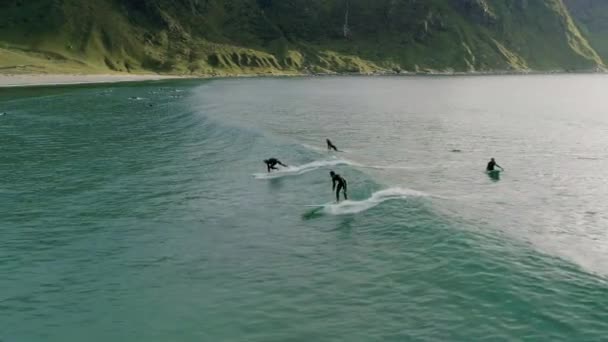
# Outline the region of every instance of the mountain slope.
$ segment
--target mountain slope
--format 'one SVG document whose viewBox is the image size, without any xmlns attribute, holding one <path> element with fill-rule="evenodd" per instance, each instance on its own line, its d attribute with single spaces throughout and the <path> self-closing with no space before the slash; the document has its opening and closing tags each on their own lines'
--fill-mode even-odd
<svg viewBox="0 0 608 342">
<path fill-rule="evenodd" d="M 563 0 L 235 0 L 38 0 L 0 0 L 0 72 L 157 72 L 182 74 L 311 73 L 353 72 L 358 73 L 416 71 L 591 70 L 604 67 L 602 56 L 608 56 L 603 46 L 599 54 L 594 47 L 595 38 L 586 27 L 579 29 L 581 20 L 573 20 Z"/>
<path fill-rule="evenodd" d="M 584 34 L 589 37 L 589 41 L 598 53 L 608 59 L 608 0 L 564 0 L 572 16 Z"/>
</svg>

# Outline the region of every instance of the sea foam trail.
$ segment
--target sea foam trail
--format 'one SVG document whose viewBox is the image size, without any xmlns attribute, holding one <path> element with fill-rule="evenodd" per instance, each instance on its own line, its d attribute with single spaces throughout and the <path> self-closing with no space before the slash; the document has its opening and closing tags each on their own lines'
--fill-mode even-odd
<svg viewBox="0 0 608 342">
<path fill-rule="evenodd" d="M 318 152 L 323 152 L 327 150 L 324 148 L 319 147 L 307 144 L 300 144 L 304 147 L 310 150 Z"/>
<path fill-rule="evenodd" d="M 379 165 L 375 166 L 358 164 L 353 163 L 353 165 L 363 168 L 373 169 L 382 170 L 414 170 L 424 168 L 428 168 L 426 167 L 407 166 L 393 165 L 385 165 L 387 166 Z"/>
<path fill-rule="evenodd" d="M 431 167 L 427 166 L 415 166 L 393 165 L 366 165 L 351 161 L 350 160 L 348 165 L 363 168 L 382 170 L 408 170 L 427 169 Z M 304 143 L 300 145 L 312 151 L 320 152 L 337 153 L 334 151 L 329 151 L 325 148 L 320 147 L 311 145 Z M 337 152 L 344 153 L 350 153 L 350 150 L 341 149 Z"/>
<path fill-rule="evenodd" d="M 289 166 L 285 168 L 281 168 L 280 170 L 269 173 L 257 173 L 252 175 L 257 179 L 271 179 L 291 176 L 295 176 L 299 175 L 319 169 L 324 167 L 342 165 L 355 165 L 355 164 L 346 160 L 336 159 L 326 160 L 316 161 L 298 166 Z"/>
<path fill-rule="evenodd" d="M 325 214 L 335 215 L 356 214 L 370 209 L 386 201 L 393 200 L 400 200 L 413 197 L 428 197 L 429 195 L 423 192 L 405 188 L 395 187 L 375 192 L 371 196 L 371 197 L 365 200 L 355 201 L 347 200 L 339 203 L 327 204 L 320 206 Z"/>
<path fill-rule="evenodd" d="M 347 153 L 351 152 L 349 150 L 339 149 L 338 150 L 338 151 L 329 150 L 325 147 L 323 147 L 315 146 L 303 143 L 300 145 L 312 151 L 320 152 L 337 153 L 335 152 L 343 153 Z"/>
</svg>

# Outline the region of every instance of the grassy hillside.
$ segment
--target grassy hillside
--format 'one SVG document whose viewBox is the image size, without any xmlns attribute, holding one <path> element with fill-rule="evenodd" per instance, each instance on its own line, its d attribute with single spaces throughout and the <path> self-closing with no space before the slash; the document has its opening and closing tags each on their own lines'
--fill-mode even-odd
<svg viewBox="0 0 608 342">
<path fill-rule="evenodd" d="M 589 41 L 599 54 L 608 60 L 608 0 L 565 0 L 568 9 L 583 33 L 588 37 Z"/>
<path fill-rule="evenodd" d="M 412 71 L 427 72 L 439 71 L 554 70 L 591 70 L 605 66 L 601 56 L 608 56 L 608 45 L 597 44 L 601 50 L 596 51 L 597 36 L 590 33 L 596 26 L 581 24 L 582 20 L 572 20 L 570 9 L 560 0 L 229 0 L 0 0 L 0 73 L 63 72 L 117 72 L 231 75 L 236 74 L 276 74 L 354 72 L 359 73 Z"/>
</svg>

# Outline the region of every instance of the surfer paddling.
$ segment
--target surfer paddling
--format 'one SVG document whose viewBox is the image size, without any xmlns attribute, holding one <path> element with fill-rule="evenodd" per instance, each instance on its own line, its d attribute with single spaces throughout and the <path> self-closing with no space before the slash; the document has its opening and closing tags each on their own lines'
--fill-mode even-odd
<svg viewBox="0 0 608 342">
<path fill-rule="evenodd" d="M 343 191 L 343 195 L 345 200 L 348 200 L 347 193 L 347 183 L 345 179 L 339 175 L 332 171 L 330 171 L 330 175 L 332 180 L 332 191 L 336 190 L 336 198 L 337 202 L 339 202 L 340 194 L 341 189 Z M 337 188 L 336 189 L 336 184 L 337 184 Z"/>
<path fill-rule="evenodd" d="M 275 158 L 271 158 L 263 161 L 267 165 L 267 169 L 270 174 L 271 170 L 278 170 L 278 168 L 276 166 L 277 164 L 283 166 L 283 167 L 287 167 L 288 166 L 282 163 L 282 162 Z"/>
<path fill-rule="evenodd" d="M 495 170 L 495 167 L 497 167 L 504 171 L 504 170 L 501 166 L 496 163 L 494 158 L 491 158 L 490 162 L 488 162 L 486 169 L 486 171 L 490 172 Z"/>
<path fill-rule="evenodd" d="M 328 139 L 326 139 L 327 147 L 330 152 L 332 149 L 337 152 L 340 152 L 334 144 Z"/>
</svg>

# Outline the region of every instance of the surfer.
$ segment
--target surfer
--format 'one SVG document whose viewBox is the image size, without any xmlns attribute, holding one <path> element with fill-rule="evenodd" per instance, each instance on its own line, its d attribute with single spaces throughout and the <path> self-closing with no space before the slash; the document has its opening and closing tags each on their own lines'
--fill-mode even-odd
<svg viewBox="0 0 608 342">
<path fill-rule="evenodd" d="M 328 139 L 326 139 L 327 145 L 328 150 L 332 150 L 332 149 L 337 152 L 339 152 L 339 151 L 336 146 L 332 144 L 332 142 Z"/>
<path fill-rule="evenodd" d="M 490 162 L 488 162 L 486 169 L 486 171 L 494 171 L 495 169 L 495 167 L 497 167 L 504 171 L 504 170 L 501 166 L 496 163 L 494 158 L 491 158 Z"/>
<path fill-rule="evenodd" d="M 286 167 L 288 166 L 282 163 L 282 162 L 275 158 L 271 158 L 263 161 L 266 163 L 269 174 L 271 171 L 272 170 L 278 170 L 278 168 L 274 167 L 278 164 L 284 167 Z"/>
<path fill-rule="evenodd" d="M 332 179 L 332 192 L 335 188 L 336 192 L 336 196 L 337 202 L 339 202 L 340 192 L 342 189 L 343 191 L 344 199 L 348 201 L 347 192 L 347 183 L 345 179 L 339 175 L 332 171 L 330 171 L 330 175 Z M 337 189 L 336 186 L 336 182 L 337 184 Z"/>
</svg>

